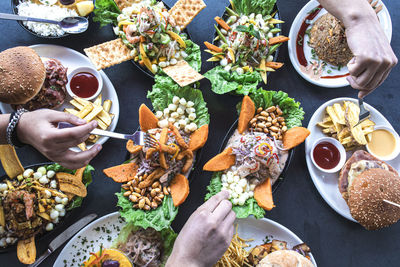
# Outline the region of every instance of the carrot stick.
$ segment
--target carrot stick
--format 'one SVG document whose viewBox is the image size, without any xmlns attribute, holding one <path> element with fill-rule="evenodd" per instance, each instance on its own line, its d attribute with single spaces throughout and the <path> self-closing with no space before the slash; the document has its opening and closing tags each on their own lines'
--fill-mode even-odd
<svg viewBox="0 0 400 267">
<path fill-rule="evenodd" d="M 289 37 L 288 37 L 281 35 L 279 36 L 277 36 L 269 39 L 269 46 L 276 44 L 285 42 L 289 40 Z"/>
<path fill-rule="evenodd" d="M 269 68 L 277 69 L 281 68 L 284 64 L 285 63 L 275 62 L 266 62 L 266 67 L 271 67 Z"/>
<path fill-rule="evenodd" d="M 229 31 L 231 28 L 225 21 L 218 16 L 217 17 L 216 15 L 215 20 L 221 27 L 227 31 Z"/>
<path fill-rule="evenodd" d="M 205 46 L 209 49 L 216 52 L 220 53 L 223 52 L 222 48 L 216 46 L 206 41 L 205 43 L 204 41 Z"/>
</svg>

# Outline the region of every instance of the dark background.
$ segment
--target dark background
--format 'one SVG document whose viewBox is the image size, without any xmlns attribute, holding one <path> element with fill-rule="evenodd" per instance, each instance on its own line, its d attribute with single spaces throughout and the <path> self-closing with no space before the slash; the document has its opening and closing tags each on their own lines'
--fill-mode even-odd
<svg viewBox="0 0 400 267">
<path fill-rule="evenodd" d="M 303 144 L 296 150 L 294 159 L 283 182 L 273 196 L 277 207 L 267 213 L 267 217 L 289 228 L 310 246 L 318 266 L 400 266 L 400 238 L 400 223 L 379 231 L 366 231 L 359 225 L 343 218 L 327 205 L 314 186 L 307 170 Z M 210 89 L 210 84 L 205 78 L 200 84 L 211 115 L 210 135 L 199 163 L 192 174 L 191 192 L 187 200 L 181 207 L 173 226 L 178 232 L 192 212 L 202 203 L 212 173 L 202 173 L 201 168 L 207 160 L 216 154 L 228 129 L 237 118 L 234 105 L 242 98 L 228 95 L 216 95 Z M 120 185 L 105 177 L 101 169 L 119 164 L 126 159 L 125 142 L 111 139 L 103 147 L 103 151 L 90 163 L 95 167 L 94 182 L 88 189 L 88 196 L 81 207 L 66 221 L 67 225 L 89 213 L 96 213 L 100 216 L 116 211 L 116 198 L 113 194 L 120 190 Z M 153 81 L 130 62 L 126 62 L 105 70 L 116 90 L 120 100 L 120 116 L 116 131 L 125 133 L 134 131 L 138 126 L 138 117 L 137 110 L 142 102 L 150 106 L 150 102 L 146 97 L 147 91 L 151 89 Z M 304 122 L 305 126 L 315 110 L 325 101 L 338 97 L 356 97 L 356 91 L 349 87 L 336 89 L 321 88 L 308 83 L 300 77 L 290 63 L 286 44 L 280 50 L 278 61 L 285 62 L 285 67 L 270 75 L 266 89 L 286 91 L 292 97 L 301 102 L 306 113 Z M 16 46 L 47 43 L 65 46 L 83 53 L 83 49 L 115 38 L 110 26 L 100 29 L 97 23 L 92 23 L 85 34 L 52 40 L 34 37 L 12 21 L 0 21 L 0 51 Z M 365 100 L 379 110 L 392 124 L 396 130 L 400 132 L 400 107 L 396 83 L 396 79 L 400 78 L 399 67 L 396 67 L 382 86 Z M 213 22 L 215 16 L 221 16 L 228 1 L 206 0 L 207 8 L 200 13 L 188 28 L 193 40 L 204 49 L 203 41 L 212 41 L 214 31 Z M 278 5 L 282 19 L 287 22 L 282 26 L 284 35 L 288 35 L 291 24 L 296 15 L 308 1 L 302 0 L 279 0 Z M 392 46 L 396 54 L 400 55 L 400 37 L 399 33 L 400 18 L 394 10 L 400 10 L 400 1 L 393 0 L 385 2 L 392 16 L 393 31 Z M 30 147 L 26 147 L 17 151 L 23 165 L 46 162 L 46 158 Z M 0 266 L 24 266 L 18 262 L 15 250 L 0 255 Z M 37 255 L 39 256 L 46 250 L 47 244 L 63 230 L 59 229 L 50 233 L 47 237 L 37 242 Z M 0 12 L 12 13 L 9 0 L 0 0 Z M 59 249 L 40 266 L 52 266 L 61 249 Z M 203 52 L 203 65 L 202 74 L 212 66 L 206 62 L 207 55 Z M 167 4 L 172 6 L 175 1 L 167 0 Z"/>
</svg>

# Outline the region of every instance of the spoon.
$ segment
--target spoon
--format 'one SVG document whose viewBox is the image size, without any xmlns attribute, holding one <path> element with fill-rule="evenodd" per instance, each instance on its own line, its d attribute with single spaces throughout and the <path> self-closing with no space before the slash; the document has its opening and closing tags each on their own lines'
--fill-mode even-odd
<svg viewBox="0 0 400 267">
<path fill-rule="evenodd" d="M 89 23 L 87 18 L 78 16 L 71 17 L 67 17 L 63 19 L 60 21 L 28 17 L 11 14 L 4 13 L 0 13 L 0 19 L 12 20 L 27 21 L 56 24 L 62 28 L 66 33 L 75 34 L 81 33 L 87 30 Z"/>
</svg>

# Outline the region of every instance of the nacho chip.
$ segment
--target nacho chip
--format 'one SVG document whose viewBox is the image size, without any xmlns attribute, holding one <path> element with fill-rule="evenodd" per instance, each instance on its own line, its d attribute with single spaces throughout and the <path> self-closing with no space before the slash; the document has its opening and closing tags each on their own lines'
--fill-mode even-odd
<svg viewBox="0 0 400 267">
<path fill-rule="evenodd" d="M 133 180 L 137 173 L 138 165 L 134 162 L 130 162 L 132 163 L 123 164 L 105 169 L 104 168 L 103 172 L 107 177 L 112 178 L 115 182 L 122 183 L 127 182 L 131 180 Z"/>
<path fill-rule="evenodd" d="M 254 197 L 260 207 L 268 211 L 275 207 L 274 203 L 273 202 L 272 189 L 271 182 L 270 178 L 267 178 L 263 183 L 259 184 L 255 187 L 254 193 Z"/>
<path fill-rule="evenodd" d="M 249 96 L 244 96 L 242 103 L 240 115 L 238 121 L 238 130 L 240 134 L 241 134 L 248 129 L 248 127 L 249 123 L 254 116 L 255 112 L 255 105 L 254 103 Z"/>
<path fill-rule="evenodd" d="M 186 28 L 188 24 L 190 24 L 193 19 L 198 15 L 198 13 L 206 7 L 206 4 L 201 0 L 178 0 L 173 7 L 169 10 L 169 14 L 173 17 L 177 25 L 179 25 L 182 29 Z"/>
<path fill-rule="evenodd" d="M 107 68 L 121 63 L 125 61 L 133 59 L 130 49 L 124 44 L 121 38 L 119 38 L 114 40 L 107 42 L 88 48 L 84 49 L 84 51 L 91 61 L 95 67 L 99 70 Z"/>
<path fill-rule="evenodd" d="M 304 142 L 306 138 L 310 135 L 310 131 L 306 128 L 302 127 L 294 127 L 285 132 L 283 138 L 283 147 L 286 149 L 291 149 L 299 145 Z"/>
<path fill-rule="evenodd" d="M 188 180 L 185 176 L 181 174 L 177 174 L 172 180 L 170 186 L 171 194 L 174 206 L 177 207 L 183 203 L 186 199 L 189 193 L 189 184 Z"/>
<path fill-rule="evenodd" d="M 164 72 L 177 83 L 182 87 L 186 86 L 200 80 L 204 78 L 204 76 L 203 76 L 190 66 L 186 61 L 182 60 L 181 60 L 175 65 L 171 65 L 163 69 Z"/>
<path fill-rule="evenodd" d="M 208 124 L 202 126 L 194 132 L 191 134 L 188 146 L 190 150 L 195 151 L 203 147 L 205 144 L 208 138 L 208 133 L 209 129 Z"/>
<path fill-rule="evenodd" d="M 17 256 L 20 262 L 24 264 L 32 264 L 35 262 L 36 258 L 36 252 L 35 237 L 33 236 L 29 238 L 24 240 L 20 240 L 18 241 L 17 250 Z"/>
<path fill-rule="evenodd" d="M 132 140 L 128 140 L 126 144 L 126 148 L 129 153 L 134 154 L 135 154 L 141 151 L 143 147 L 139 145 L 135 145 L 133 141 Z"/>
<path fill-rule="evenodd" d="M 77 179 L 80 178 L 76 176 L 68 173 L 64 173 L 60 172 L 62 173 L 56 173 L 56 178 L 58 182 L 60 190 L 66 193 L 71 193 L 78 196 L 82 197 L 86 197 L 87 193 L 87 190 L 81 179 Z"/>
<path fill-rule="evenodd" d="M 13 178 L 24 172 L 24 169 L 20 162 L 15 150 L 11 145 L 0 145 L 0 155 L 1 163 L 8 177 Z"/>
<path fill-rule="evenodd" d="M 144 104 L 142 104 L 139 109 L 139 121 L 140 127 L 142 131 L 146 132 L 151 129 L 157 128 L 158 126 L 158 120 L 152 111 Z"/>
<path fill-rule="evenodd" d="M 236 160 L 236 156 L 232 153 L 232 149 L 233 148 L 229 147 L 228 148 L 208 161 L 203 167 L 204 172 L 205 171 L 222 171 L 227 169 L 234 165 Z"/>
</svg>

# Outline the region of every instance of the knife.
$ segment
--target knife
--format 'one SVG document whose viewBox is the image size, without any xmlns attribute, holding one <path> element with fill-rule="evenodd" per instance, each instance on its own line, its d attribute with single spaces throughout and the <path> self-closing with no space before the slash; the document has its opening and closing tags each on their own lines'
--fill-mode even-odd
<svg viewBox="0 0 400 267">
<path fill-rule="evenodd" d="M 35 261 L 35 263 L 27 266 L 31 267 L 36 267 L 40 265 L 47 257 L 62 245 L 69 239 L 85 226 L 97 217 L 97 214 L 89 214 L 78 221 L 69 227 L 63 232 L 59 235 L 50 243 L 46 252 Z"/>
</svg>

